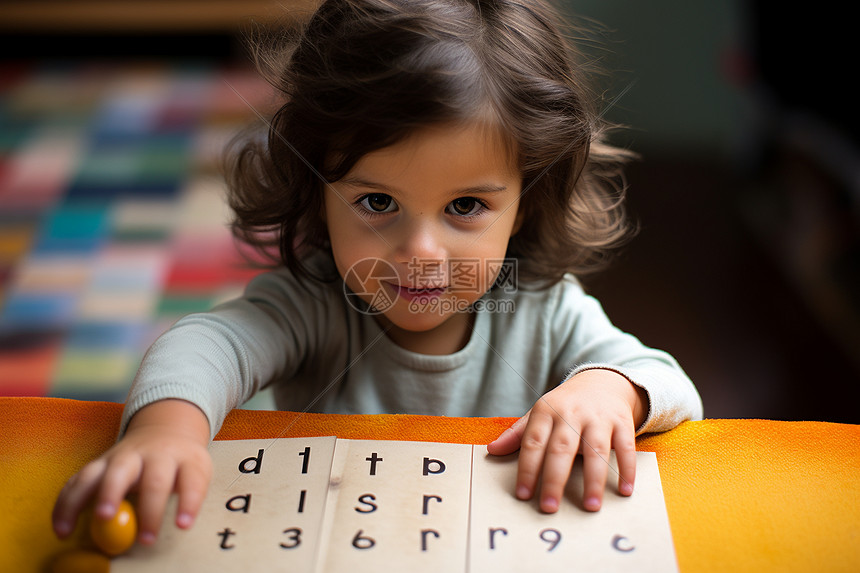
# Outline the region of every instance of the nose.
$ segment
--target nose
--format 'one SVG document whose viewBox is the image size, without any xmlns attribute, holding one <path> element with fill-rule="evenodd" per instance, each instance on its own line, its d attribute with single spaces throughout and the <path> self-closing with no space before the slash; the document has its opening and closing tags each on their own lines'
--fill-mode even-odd
<svg viewBox="0 0 860 573">
<path fill-rule="evenodd" d="M 443 264 L 448 254 L 444 238 L 444 232 L 437 223 L 427 218 L 415 217 L 402 221 L 402 227 L 399 231 L 395 248 L 394 258 L 395 262 L 404 264 L 437 265 Z"/>
</svg>

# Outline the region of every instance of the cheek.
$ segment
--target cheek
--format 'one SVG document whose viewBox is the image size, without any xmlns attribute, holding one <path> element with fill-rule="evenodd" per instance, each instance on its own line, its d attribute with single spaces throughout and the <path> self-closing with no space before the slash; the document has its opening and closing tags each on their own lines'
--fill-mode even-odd
<svg viewBox="0 0 860 573">
<path fill-rule="evenodd" d="M 465 255 L 478 258 L 481 262 L 479 271 L 476 276 L 477 280 L 477 290 L 481 296 L 492 287 L 501 273 L 507 273 L 516 272 L 516 264 L 506 259 L 508 245 L 514 221 L 514 216 L 504 221 L 500 220 L 484 234 L 479 242 L 472 245 L 471 251 Z"/>
<path fill-rule="evenodd" d="M 350 260 L 354 256 L 353 251 L 357 242 L 350 237 L 356 235 L 352 225 L 355 215 L 344 206 L 342 198 L 327 190 L 325 196 L 325 203 L 323 209 L 323 217 L 332 251 L 339 271 L 343 274 L 344 270 L 350 266 Z"/>
<path fill-rule="evenodd" d="M 349 279 L 348 271 L 362 258 L 358 253 L 353 252 L 351 245 L 348 241 L 342 241 L 332 238 L 331 242 L 332 252 L 335 264 L 339 274 L 349 285 L 352 289 L 356 286 Z"/>
<path fill-rule="evenodd" d="M 504 258 L 507 251 L 509 242 L 514 231 L 515 214 L 507 214 L 495 221 L 483 231 L 479 239 L 471 244 L 470 248 L 475 256 L 487 258 Z"/>
<path fill-rule="evenodd" d="M 342 228 L 330 235 L 332 253 L 335 264 L 339 274 L 353 292 L 358 293 L 369 291 L 374 292 L 379 288 L 377 278 L 381 271 L 377 267 L 380 260 L 380 251 L 374 245 L 373 241 L 361 236 L 361 232 L 356 229 L 351 230 Z"/>
</svg>

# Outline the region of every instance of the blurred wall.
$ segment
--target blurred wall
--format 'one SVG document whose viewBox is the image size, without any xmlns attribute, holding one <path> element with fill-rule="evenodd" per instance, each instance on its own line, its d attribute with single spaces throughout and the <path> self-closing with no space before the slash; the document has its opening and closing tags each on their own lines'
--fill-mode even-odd
<svg viewBox="0 0 860 573">
<path fill-rule="evenodd" d="M 662 152 L 710 152 L 733 153 L 739 136 L 739 117 L 742 111 L 742 98 L 737 86 L 731 84 L 734 61 L 743 43 L 744 11 L 738 0 L 691 2 L 680 0 L 655 0 L 644 2 L 625 0 L 566 0 L 564 5 L 574 19 L 596 28 L 602 46 L 590 48 L 591 52 L 612 77 L 608 98 L 620 97 L 607 114 L 608 119 L 628 125 L 631 129 L 622 140 L 641 152 L 652 149 Z"/>
<path fill-rule="evenodd" d="M 630 167 L 628 202 L 642 230 L 609 270 L 587 282 L 615 322 L 650 344 L 670 350 L 692 376 L 704 398 L 707 417 L 760 417 L 860 422 L 860 414 L 845 400 L 860 379 L 860 156 L 851 82 L 852 20 L 834 0 L 793 8 L 782 3 L 748 0 L 687 2 L 680 0 L 565 0 L 573 21 L 592 26 L 585 47 L 606 71 L 607 118 L 627 126 L 611 140 L 642 154 Z"/>
</svg>

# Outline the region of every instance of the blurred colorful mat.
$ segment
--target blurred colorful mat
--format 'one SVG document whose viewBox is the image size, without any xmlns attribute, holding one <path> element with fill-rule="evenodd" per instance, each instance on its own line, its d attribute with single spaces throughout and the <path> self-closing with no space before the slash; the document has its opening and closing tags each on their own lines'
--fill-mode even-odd
<svg viewBox="0 0 860 573">
<path fill-rule="evenodd" d="M 136 62 L 125 64 L 0 64 L 0 396 L 47 396 L 122 402 L 142 356 L 156 335 L 183 314 L 211 307 L 217 301 L 236 294 L 254 273 L 231 241 L 218 164 L 225 142 L 271 103 L 271 91 L 253 71 L 197 62 L 178 64 Z"/>
</svg>

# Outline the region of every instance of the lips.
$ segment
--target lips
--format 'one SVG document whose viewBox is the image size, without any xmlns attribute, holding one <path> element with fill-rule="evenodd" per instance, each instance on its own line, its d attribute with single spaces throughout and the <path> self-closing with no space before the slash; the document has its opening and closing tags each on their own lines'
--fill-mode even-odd
<svg viewBox="0 0 860 573">
<path fill-rule="evenodd" d="M 420 297 L 433 298 L 438 297 L 444 294 L 447 287 L 425 288 L 407 287 L 390 283 L 386 283 L 391 286 L 394 291 L 401 297 L 407 300 L 413 300 Z"/>
</svg>

